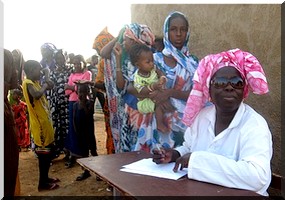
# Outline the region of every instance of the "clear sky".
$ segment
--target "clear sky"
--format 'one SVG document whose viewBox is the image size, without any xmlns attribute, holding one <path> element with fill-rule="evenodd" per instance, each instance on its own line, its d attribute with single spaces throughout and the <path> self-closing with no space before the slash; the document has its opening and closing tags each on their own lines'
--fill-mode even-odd
<svg viewBox="0 0 285 200">
<path fill-rule="evenodd" d="M 41 57 L 40 50 L 40 46 L 46 42 L 51 42 L 58 48 L 62 48 L 69 53 L 82 54 L 86 59 L 96 52 L 92 48 L 93 42 L 97 34 L 107 25 L 109 31 L 113 36 L 117 36 L 120 29 L 123 25 L 131 22 L 131 8 L 128 0 L 121 1 L 95 0 L 2 0 L 4 7 L 4 48 L 9 50 L 18 49 L 22 52 L 25 60 L 32 59 L 40 61 Z"/>
<path fill-rule="evenodd" d="M 58 48 L 62 48 L 69 53 L 82 54 L 86 59 L 96 52 L 92 48 L 93 41 L 96 36 L 106 25 L 110 33 L 116 36 L 123 25 L 131 22 L 131 3 L 162 3 L 155 0 L 145 0 L 142 2 L 131 0 L 46 0 L 2 0 L 4 7 L 4 24 L 3 28 L 4 40 L 4 48 L 11 51 L 16 48 L 22 51 L 25 60 L 32 59 L 39 61 L 41 59 L 40 46 L 46 42 L 51 42 Z M 178 0 L 174 3 L 205 3 L 210 2 L 205 0 L 194 0 L 182 1 Z M 255 0 L 246 0 L 240 1 L 234 0 L 230 3 L 255 3 Z M 163 3 L 171 3 L 174 0 L 164 0 Z M 221 3 L 224 1 L 214 1 L 210 3 Z M 270 0 L 274 3 L 279 2 L 276 0 Z M 261 1 L 262 4 L 267 1 Z"/>
</svg>

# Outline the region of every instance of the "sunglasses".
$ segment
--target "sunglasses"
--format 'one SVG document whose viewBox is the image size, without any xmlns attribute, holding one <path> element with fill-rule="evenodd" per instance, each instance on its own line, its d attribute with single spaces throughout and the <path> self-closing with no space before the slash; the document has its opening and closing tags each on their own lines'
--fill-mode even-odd
<svg viewBox="0 0 285 200">
<path fill-rule="evenodd" d="M 242 78 L 240 77 L 234 77 L 229 79 L 224 77 L 216 77 L 211 80 L 211 86 L 212 84 L 215 88 L 220 89 L 227 87 L 229 83 L 233 88 L 238 89 L 243 89 L 245 85 L 245 84 Z"/>
</svg>

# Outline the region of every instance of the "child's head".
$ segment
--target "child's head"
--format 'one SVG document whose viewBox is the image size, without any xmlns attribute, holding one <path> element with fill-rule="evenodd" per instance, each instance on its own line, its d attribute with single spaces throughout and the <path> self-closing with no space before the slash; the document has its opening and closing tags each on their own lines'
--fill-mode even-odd
<svg viewBox="0 0 285 200">
<path fill-rule="evenodd" d="M 137 45 L 133 45 L 130 50 L 130 60 L 132 64 L 132 65 L 137 66 L 140 71 L 145 72 L 149 72 L 154 68 L 153 53 L 151 49 L 147 46 L 142 44 L 135 44 Z"/>
<path fill-rule="evenodd" d="M 79 100 L 86 100 L 88 95 L 89 95 L 90 89 L 88 84 L 76 84 L 77 86 L 77 92 Z"/>
<path fill-rule="evenodd" d="M 24 67 L 24 71 L 28 79 L 34 80 L 32 81 L 40 80 L 41 75 L 41 71 L 42 67 L 40 63 L 37 61 L 33 60 L 29 60 L 25 62 Z"/>
<path fill-rule="evenodd" d="M 98 56 L 97 55 L 93 55 L 91 58 L 91 65 L 95 66 L 96 65 L 98 64 Z"/>
<path fill-rule="evenodd" d="M 79 54 L 80 55 L 75 55 L 73 59 L 74 68 L 75 72 L 82 72 L 86 66 L 86 62 L 83 56 Z"/>
<path fill-rule="evenodd" d="M 12 99 L 15 101 L 19 101 L 23 96 L 23 94 L 21 90 L 19 89 L 15 89 L 11 91 L 12 95 Z"/>
</svg>

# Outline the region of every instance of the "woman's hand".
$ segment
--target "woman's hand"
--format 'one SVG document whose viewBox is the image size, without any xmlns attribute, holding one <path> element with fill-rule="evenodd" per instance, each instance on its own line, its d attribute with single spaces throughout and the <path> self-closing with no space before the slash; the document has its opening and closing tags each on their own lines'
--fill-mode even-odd
<svg viewBox="0 0 285 200">
<path fill-rule="evenodd" d="M 64 89 L 67 90 L 75 91 L 75 86 L 72 86 L 66 83 L 64 86 Z"/>
<path fill-rule="evenodd" d="M 171 162 L 172 155 L 173 151 L 173 149 L 165 149 L 161 147 L 161 148 L 158 149 L 158 148 L 153 149 L 153 162 L 155 162 L 157 164 L 167 163 Z"/>
<path fill-rule="evenodd" d="M 171 162 L 175 162 L 180 156 L 179 152 L 176 150 L 169 148 L 166 149 L 162 147 L 158 148 L 154 148 L 152 152 L 153 154 L 153 162 L 155 162 L 157 164 L 167 163 Z"/>
<path fill-rule="evenodd" d="M 177 172 L 180 164 L 180 170 L 182 170 L 184 168 L 188 168 L 189 158 L 190 160 L 191 153 L 188 153 L 184 155 L 185 156 L 180 157 L 176 160 L 175 165 L 173 169 L 174 172 Z"/>
<path fill-rule="evenodd" d="M 169 99 L 170 95 L 169 93 L 169 89 L 164 89 L 166 90 L 158 91 L 160 90 L 155 90 L 149 94 L 149 98 L 151 98 L 151 100 L 157 104 L 159 104 L 168 99 Z"/>
<path fill-rule="evenodd" d="M 51 90 L 54 86 L 54 82 L 50 80 L 47 80 L 46 82 L 48 86 L 47 85 L 47 90 Z"/>
<path fill-rule="evenodd" d="M 174 112 L 176 111 L 175 107 L 171 104 L 169 99 L 166 99 L 168 100 L 162 102 L 158 104 L 155 105 L 162 107 L 161 108 L 164 113 Z"/>
</svg>

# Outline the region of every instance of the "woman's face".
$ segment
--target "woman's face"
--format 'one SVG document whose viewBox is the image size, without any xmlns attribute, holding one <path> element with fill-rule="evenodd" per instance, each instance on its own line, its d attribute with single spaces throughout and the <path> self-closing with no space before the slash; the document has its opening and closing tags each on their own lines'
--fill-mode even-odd
<svg viewBox="0 0 285 200">
<path fill-rule="evenodd" d="M 212 99 L 212 101 L 215 105 L 217 110 L 224 112 L 232 112 L 237 110 L 239 106 L 243 99 L 243 97 L 244 87 L 245 83 L 240 74 L 238 70 L 233 67 L 224 67 L 220 69 L 214 74 L 214 75 L 211 80 L 210 87 L 210 95 Z"/>
<path fill-rule="evenodd" d="M 53 57 L 53 51 L 52 51 L 48 49 L 43 48 L 42 50 L 41 48 L 41 53 L 43 58 L 49 59 Z"/>
<path fill-rule="evenodd" d="M 57 54 L 55 58 L 56 64 L 60 66 L 64 66 L 66 62 L 65 58 L 63 54 Z"/>
<path fill-rule="evenodd" d="M 170 41 L 172 45 L 178 49 L 182 49 L 183 46 L 185 42 L 188 30 L 187 23 L 184 18 L 180 17 L 176 17 L 170 20 L 168 35 Z"/>
</svg>

